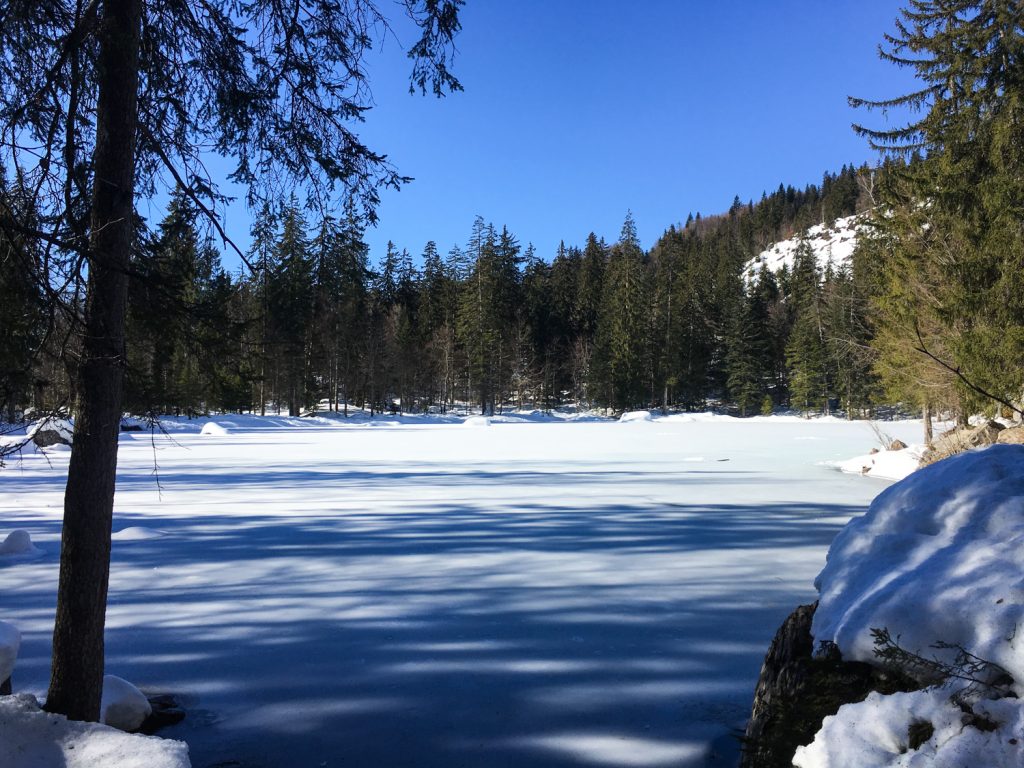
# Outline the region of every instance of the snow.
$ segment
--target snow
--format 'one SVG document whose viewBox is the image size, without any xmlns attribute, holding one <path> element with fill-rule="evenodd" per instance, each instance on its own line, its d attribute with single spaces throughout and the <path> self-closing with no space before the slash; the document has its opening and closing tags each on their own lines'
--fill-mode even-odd
<svg viewBox="0 0 1024 768">
<path fill-rule="evenodd" d="M 352 417 L 216 416 L 232 437 L 223 441 L 199 435 L 203 420 L 170 419 L 145 439 L 120 444 L 114 531 L 143 528 L 168 535 L 113 546 L 107 630 L 107 668 L 147 691 L 173 693 L 189 716 L 160 734 L 187 741 L 195 765 L 381 766 L 616 765 L 685 768 L 734 765 L 739 751 L 733 734 L 748 718 L 757 674 L 774 631 L 795 605 L 813 600 L 812 581 L 836 532 L 889 484 L 821 465 L 866 452 L 876 441 L 869 424 L 842 420 L 683 414 L 623 425 L 588 414 L 504 413 L 486 429 L 464 429 L 462 415 L 372 417 L 359 413 Z M 0 563 L 3 617 L 22 631 L 15 689 L 42 695 L 48 679 L 67 453 L 47 459 L 33 453 L 0 474 L 0 519 L 29 532 L 46 553 L 38 559 Z M 919 420 L 886 425 L 891 435 L 910 443 L 922 432 Z"/>
<path fill-rule="evenodd" d="M 1024 763 L 1024 707 L 1016 700 L 983 701 L 974 705 L 973 712 L 998 725 L 994 730 L 984 731 L 964 724 L 964 712 L 950 701 L 949 692 L 943 688 L 888 696 L 872 692 L 864 702 L 842 706 L 836 716 L 825 717 L 822 728 L 811 745 L 798 748 L 793 763 L 798 768 L 932 768 L 974 766 L 989 768 L 1020 768 Z M 911 725 L 930 723 L 934 729 L 932 736 L 912 750 L 908 737 Z"/>
<path fill-rule="evenodd" d="M 111 538 L 115 541 L 146 541 L 161 538 L 167 535 L 166 532 L 142 526 L 130 526 L 112 534 Z"/>
<path fill-rule="evenodd" d="M 488 427 L 492 425 L 493 421 L 491 417 L 483 416 L 472 416 L 465 419 L 464 426 L 473 427 Z"/>
<path fill-rule="evenodd" d="M 879 495 L 866 514 L 851 521 L 833 541 L 826 564 L 816 582 L 821 597 L 811 630 L 816 641 L 834 641 L 847 660 L 875 661 L 872 628 L 886 628 L 905 650 L 952 663 L 956 650 L 935 648 L 936 643 L 953 644 L 1003 668 L 1012 676 L 1014 694 L 1024 696 L 1024 618 L 1024 446 L 998 445 L 967 452 L 921 469 Z M 858 766 L 931 765 L 941 768 L 971 764 L 1024 765 L 1024 741 L 997 749 L 984 759 L 970 758 L 996 738 L 970 727 L 944 737 L 945 722 L 931 705 L 957 691 L 943 690 L 914 693 L 893 701 L 875 700 L 839 713 L 838 719 L 819 733 L 818 745 L 804 752 L 803 768 L 823 768 L 849 764 L 834 757 L 850 750 L 860 755 L 861 742 L 870 742 L 876 757 L 859 761 Z M 929 757 L 884 757 L 894 744 L 887 728 L 899 730 L 899 720 L 884 725 L 898 709 L 917 719 L 937 718 L 935 743 L 915 753 Z M 1024 705 L 1019 698 L 977 704 L 998 711 L 996 734 L 1020 734 Z"/>
<path fill-rule="evenodd" d="M 211 436 L 224 436 L 228 434 L 228 429 L 221 425 L 215 422 L 207 422 L 200 430 L 200 435 Z"/>
<path fill-rule="evenodd" d="M 764 265 L 770 272 L 777 273 L 785 266 L 789 270 L 793 269 L 797 251 L 802 243 L 809 245 L 814 253 L 819 269 L 824 271 L 830 263 L 835 267 L 849 264 L 856 245 L 859 232 L 864 226 L 863 215 L 854 215 L 838 219 L 831 225 L 815 225 L 800 235 L 771 245 L 748 262 L 744 268 L 744 273 L 753 279 Z"/>
<path fill-rule="evenodd" d="M 29 532 L 22 529 L 17 529 L 9 533 L 0 545 L 0 557 L 11 556 L 33 556 L 41 554 L 41 550 L 34 546 Z"/>
<path fill-rule="evenodd" d="M 105 724 L 123 731 L 130 732 L 137 731 L 152 711 L 152 707 L 144 694 L 131 683 L 119 677 L 109 674 L 104 676 L 100 712 L 100 720 Z"/>
<path fill-rule="evenodd" d="M 619 422 L 623 423 L 636 422 L 650 422 L 652 419 L 652 414 L 648 411 L 630 411 L 622 414 L 619 419 Z"/>
<path fill-rule="evenodd" d="M 875 478 L 896 481 L 901 480 L 908 476 L 918 468 L 922 456 L 926 449 L 926 444 L 920 443 L 911 445 L 904 449 L 879 451 L 873 454 L 866 454 L 835 463 L 834 466 L 847 473 L 864 475 Z"/>
<path fill-rule="evenodd" d="M 22 693 L 11 696 L 0 696 L 0 765 L 4 768 L 143 768 L 190 768 L 188 748 L 184 742 L 126 733 L 101 724 L 68 721 L 65 717 L 42 712 L 34 695 Z"/>
<path fill-rule="evenodd" d="M 11 678 L 21 642 L 21 634 L 14 625 L 0 620 L 0 684 Z"/>
</svg>

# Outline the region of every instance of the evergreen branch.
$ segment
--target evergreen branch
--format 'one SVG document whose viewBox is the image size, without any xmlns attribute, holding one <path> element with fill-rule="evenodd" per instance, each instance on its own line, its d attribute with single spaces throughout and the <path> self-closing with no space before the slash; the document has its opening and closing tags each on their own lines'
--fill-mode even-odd
<svg viewBox="0 0 1024 768">
<path fill-rule="evenodd" d="M 954 367 L 928 350 L 918 324 L 915 319 L 914 328 L 918 342 L 918 346 L 914 347 L 915 351 L 922 353 L 941 367 L 953 374 L 972 391 L 982 396 L 1000 404 L 1023 417 L 1024 417 L 1024 410 L 1005 399 L 989 392 L 973 382 L 962 372 L 959 366 Z"/>
</svg>

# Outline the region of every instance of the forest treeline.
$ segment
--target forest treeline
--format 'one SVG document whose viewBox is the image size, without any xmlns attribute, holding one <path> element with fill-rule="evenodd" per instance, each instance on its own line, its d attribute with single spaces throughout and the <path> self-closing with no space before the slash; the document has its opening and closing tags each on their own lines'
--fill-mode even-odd
<svg viewBox="0 0 1024 768">
<path fill-rule="evenodd" d="M 640 246 L 632 218 L 627 215 L 617 242 L 610 244 L 590 233 L 582 245 L 563 245 L 547 260 L 509 231 L 476 218 L 465 243 L 443 253 L 430 241 L 416 257 L 392 245 L 372 264 L 358 218 L 315 218 L 294 198 L 256 215 L 245 272 L 229 275 L 189 196 L 176 192 L 163 219 L 151 230 L 140 222 L 129 290 L 126 408 L 133 413 L 155 414 L 278 409 L 295 414 L 314 408 L 418 411 L 473 406 L 487 413 L 513 406 L 552 408 L 571 403 L 617 410 L 642 407 L 701 409 L 714 405 L 750 414 L 782 407 L 862 413 L 885 398 L 872 366 L 868 292 L 856 260 L 821 271 L 809 247 L 801 247 L 792 270 L 752 272 L 744 266 L 770 244 L 871 207 L 878 177 L 899 164 L 881 168 L 847 166 L 802 189 L 782 185 L 756 202 L 735 201 L 725 214 L 689 216 L 683 225 L 670 227 L 648 252 Z M 38 266 L 46 251 L 42 244 L 7 236 L 0 273 L 4 335 L 2 342 L 3 405 L 11 418 L 28 407 L 50 409 L 74 402 L 68 365 L 73 360 L 78 286 L 41 286 Z M 32 212 L 18 208 L 17 184 L 9 184 L 7 210 L 29 219 Z M 54 291 L 62 291 L 61 312 L 53 309 Z"/>
</svg>

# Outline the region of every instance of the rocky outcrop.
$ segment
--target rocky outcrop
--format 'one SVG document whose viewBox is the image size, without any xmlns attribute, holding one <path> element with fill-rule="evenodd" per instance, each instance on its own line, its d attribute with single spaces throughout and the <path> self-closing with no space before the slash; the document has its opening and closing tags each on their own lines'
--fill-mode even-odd
<svg viewBox="0 0 1024 768">
<path fill-rule="evenodd" d="M 841 705 L 863 701 L 871 691 L 889 692 L 919 688 L 918 684 L 900 675 L 885 671 L 865 663 L 843 661 L 836 646 L 821 646 L 816 653 L 810 629 L 817 603 L 798 607 L 779 628 L 765 658 L 755 693 L 751 717 L 744 735 L 741 768 L 790 768 L 797 747 L 811 743 L 825 717 L 836 713 Z"/>
<path fill-rule="evenodd" d="M 996 443 L 1004 427 L 996 421 L 989 421 L 979 425 L 960 427 L 949 430 L 934 440 L 932 444 L 922 458 L 922 466 L 933 463 L 973 448 L 986 446 Z"/>
<path fill-rule="evenodd" d="M 1024 424 L 1004 429 L 1000 431 L 997 439 L 997 443 L 1004 444 L 1024 444 Z"/>
</svg>

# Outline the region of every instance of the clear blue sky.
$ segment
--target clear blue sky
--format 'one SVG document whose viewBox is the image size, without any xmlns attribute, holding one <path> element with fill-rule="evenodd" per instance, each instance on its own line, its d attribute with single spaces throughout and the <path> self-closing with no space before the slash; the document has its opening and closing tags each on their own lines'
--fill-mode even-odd
<svg viewBox="0 0 1024 768">
<path fill-rule="evenodd" d="M 912 88 L 911 76 L 878 59 L 876 49 L 884 32 L 890 32 L 902 3 L 895 0 L 734 0 L 730 3 L 674 0 L 469 0 L 464 9 L 455 70 L 466 91 L 440 99 L 408 94 L 408 62 L 398 40 L 385 39 L 370 60 L 370 73 L 375 105 L 359 132 L 371 148 L 386 153 L 400 171 L 416 179 L 399 192 L 384 191 L 378 227 L 366 233 L 375 260 L 389 239 L 418 256 L 427 240 L 434 239 L 443 253 L 466 240 L 475 215 L 511 229 L 524 245 L 533 241 L 543 259 L 551 259 L 560 240 L 581 246 L 590 230 L 611 242 L 616 240 L 626 211 L 632 210 L 643 246 L 648 249 L 669 225 L 683 221 L 689 212 L 716 213 L 727 209 L 736 194 L 746 202 L 783 183 L 802 186 L 847 163 L 876 159 L 849 127 L 856 118 L 884 126 L 883 116 L 859 114 L 846 105 L 847 94 L 880 99 Z M 248 244 L 248 216 L 239 205 L 228 216 L 227 227 L 240 244 Z M 399 26 L 400 43 L 408 44 L 413 34 Z"/>
</svg>

